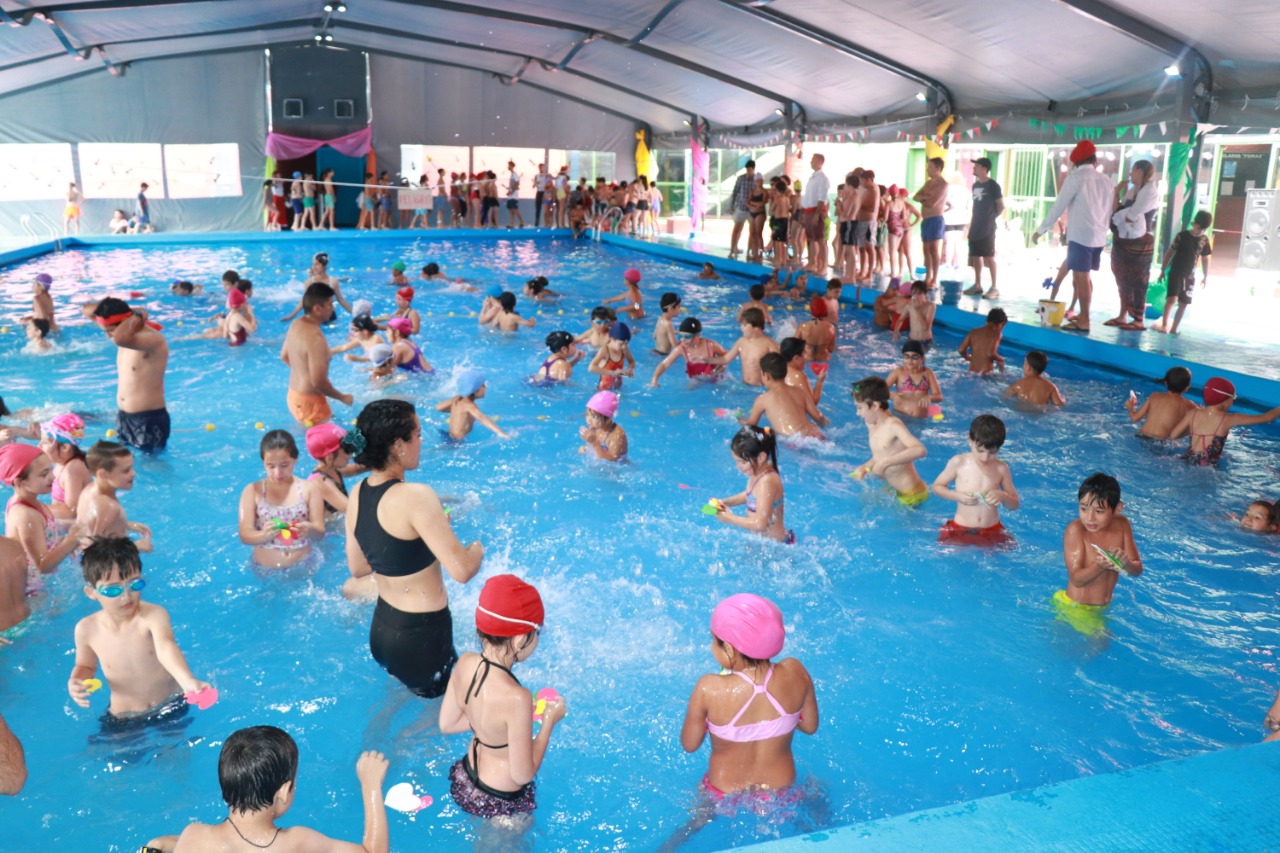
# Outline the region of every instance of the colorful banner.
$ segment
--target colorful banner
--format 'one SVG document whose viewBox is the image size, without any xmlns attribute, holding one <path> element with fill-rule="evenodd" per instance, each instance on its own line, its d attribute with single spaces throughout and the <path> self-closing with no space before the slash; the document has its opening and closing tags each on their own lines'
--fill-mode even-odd
<svg viewBox="0 0 1280 853">
<path fill-rule="evenodd" d="M 709 153 L 699 144 L 696 134 L 691 134 L 690 141 L 692 158 L 693 178 L 690 187 L 690 208 L 691 230 L 696 233 L 702 224 L 705 213 L 708 189 L 706 184 L 709 173 Z"/>
</svg>

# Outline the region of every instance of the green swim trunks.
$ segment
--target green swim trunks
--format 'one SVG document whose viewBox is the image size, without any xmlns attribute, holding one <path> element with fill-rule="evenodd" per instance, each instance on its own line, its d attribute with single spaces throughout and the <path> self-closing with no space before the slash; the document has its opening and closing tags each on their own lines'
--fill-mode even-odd
<svg viewBox="0 0 1280 853">
<path fill-rule="evenodd" d="M 1066 623 L 1083 635 L 1094 638 L 1102 636 L 1106 633 L 1106 605 L 1087 605 L 1076 602 L 1069 597 L 1065 590 L 1057 590 L 1051 598 L 1056 614 L 1055 619 Z"/>
</svg>

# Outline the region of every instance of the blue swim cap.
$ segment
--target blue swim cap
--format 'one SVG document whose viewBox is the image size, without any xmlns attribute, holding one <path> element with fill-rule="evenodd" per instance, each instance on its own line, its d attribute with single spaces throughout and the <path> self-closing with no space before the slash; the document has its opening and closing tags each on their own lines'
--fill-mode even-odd
<svg viewBox="0 0 1280 853">
<path fill-rule="evenodd" d="M 629 342 L 632 336 L 631 331 L 626 323 L 622 322 L 617 322 L 610 328 L 609 335 L 611 339 L 625 342 Z"/>
<path fill-rule="evenodd" d="M 500 285 L 495 284 L 489 287 L 486 291 L 486 295 L 491 298 L 498 298 L 504 291 Z"/>
<path fill-rule="evenodd" d="M 455 380 L 457 394 L 461 396 L 471 396 L 480 390 L 486 383 L 486 377 L 482 371 L 470 368 L 462 371 Z"/>
</svg>

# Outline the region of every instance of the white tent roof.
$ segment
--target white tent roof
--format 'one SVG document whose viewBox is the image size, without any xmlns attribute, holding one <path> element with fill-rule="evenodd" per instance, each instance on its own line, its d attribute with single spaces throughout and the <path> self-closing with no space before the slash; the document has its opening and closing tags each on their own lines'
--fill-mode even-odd
<svg viewBox="0 0 1280 853">
<path fill-rule="evenodd" d="M 1181 84 L 1165 75 L 1163 68 L 1176 61 L 1192 76 L 1196 57 L 1205 58 L 1215 94 L 1269 89 L 1280 106 L 1280 66 L 1274 59 L 1280 40 L 1280 5 L 1271 0 L 1234 0 L 1211 9 L 1193 0 L 822 0 L 350 0 L 345 12 L 324 13 L 325 0 L 50 0 L 0 0 L 0 58 L 0 94 L 155 58 L 308 42 L 323 30 L 339 45 L 490 72 L 512 82 L 518 78 L 627 115 L 661 133 L 679 130 L 693 116 L 702 116 L 714 129 L 739 130 L 777 125 L 782 110 L 810 122 L 872 123 L 942 112 L 994 114 L 1002 110 L 1123 101 L 1127 109 L 1174 100 Z"/>
</svg>

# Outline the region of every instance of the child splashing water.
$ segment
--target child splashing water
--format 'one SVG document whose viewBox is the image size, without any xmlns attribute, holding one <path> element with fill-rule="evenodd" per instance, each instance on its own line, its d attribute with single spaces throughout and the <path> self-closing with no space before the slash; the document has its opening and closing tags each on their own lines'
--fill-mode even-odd
<svg viewBox="0 0 1280 853">
<path fill-rule="evenodd" d="M 312 552 L 310 540 L 324 537 L 324 500 L 315 483 L 294 476 L 294 469 L 299 457 L 299 451 L 291 434 L 284 430 L 277 429 L 266 432 L 260 444 L 260 455 L 268 477 L 247 485 L 242 492 L 239 507 L 239 536 L 242 542 L 253 546 L 253 559 L 258 565 L 271 568 L 284 568 L 298 564 Z"/>
<path fill-rule="evenodd" d="M 461 810 L 514 829 L 528 828 L 536 803 L 536 775 L 544 759 L 554 727 L 564 718 L 567 709 L 561 696 L 547 702 L 538 734 L 532 734 L 533 696 L 512 672 L 515 665 L 529 658 L 537 649 L 544 619 L 544 606 L 537 590 L 512 574 L 492 576 L 483 586 L 475 612 L 476 631 L 481 647 L 480 653 L 464 653 L 453 668 L 440 710 L 440 729 L 445 734 L 472 732 L 472 738 L 466 755 L 450 768 L 451 795 Z"/>
<path fill-rule="evenodd" d="M 715 816 L 730 816 L 742 808 L 761 814 L 784 812 L 801 800 L 792 748 L 794 730 L 813 735 L 819 727 L 819 713 L 812 679 L 803 665 L 793 657 L 771 662 L 783 649 L 786 636 L 782 613 L 774 603 L 755 594 L 739 593 L 719 602 L 711 616 L 711 654 L 723 671 L 702 676 L 692 691 L 681 733 L 681 744 L 686 752 L 696 752 L 710 733 L 711 751 L 708 769 L 701 782 L 703 798 L 692 820 L 660 849 L 672 851 Z"/>
<path fill-rule="evenodd" d="M 745 425 L 731 441 L 730 449 L 738 470 L 749 478 L 744 492 L 711 503 L 717 510 L 715 517 L 722 522 L 747 529 L 784 544 L 795 544 L 795 533 L 785 527 L 783 484 L 777 468 L 776 439 L 771 429 Z M 746 506 L 746 516 L 737 516 L 727 510 L 737 506 Z"/>
</svg>

